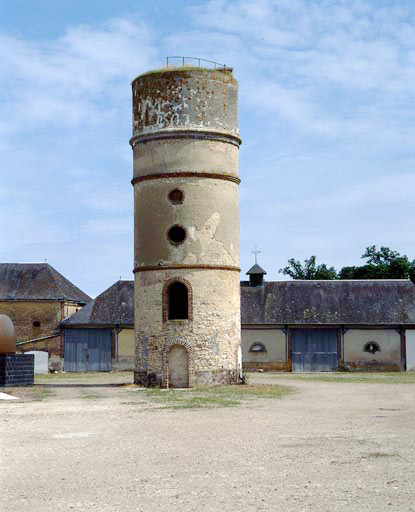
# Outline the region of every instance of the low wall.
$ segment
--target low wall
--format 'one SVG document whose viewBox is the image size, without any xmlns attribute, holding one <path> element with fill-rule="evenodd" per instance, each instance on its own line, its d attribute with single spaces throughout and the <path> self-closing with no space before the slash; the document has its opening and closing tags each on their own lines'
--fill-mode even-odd
<svg viewBox="0 0 415 512">
<path fill-rule="evenodd" d="M 0 386 L 5 387 L 30 386 L 34 384 L 34 356 L 29 354 L 0 354 Z"/>
<path fill-rule="evenodd" d="M 285 361 L 263 362 L 243 362 L 243 369 L 247 371 L 256 371 L 260 370 L 269 371 L 278 371 L 291 372 L 291 363 Z"/>
</svg>

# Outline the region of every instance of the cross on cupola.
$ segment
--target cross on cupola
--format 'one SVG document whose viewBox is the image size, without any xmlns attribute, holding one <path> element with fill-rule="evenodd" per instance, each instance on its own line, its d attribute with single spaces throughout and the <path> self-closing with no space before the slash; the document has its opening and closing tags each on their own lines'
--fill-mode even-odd
<svg viewBox="0 0 415 512">
<path fill-rule="evenodd" d="M 252 250 L 251 253 L 255 255 L 255 264 L 257 264 L 257 255 L 261 253 L 263 251 L 258 250 L 256 244 L 253 252 Z"/>
<path fill-rule="evenodd" d="M 255 255 L 255 263 L 246 274 L 249 275 L 249 280 L 250 278 L 249 285 L 252 286 L 261 286 L 263 283 L 263 277 L 266 273 L 266 271 L 259 266 L 257 262 L 257 255 L 261 253 L 261 251 L 257 249 L 257 247 L 255 244 L 255 250 L 250 252 Z"/>
</svg>

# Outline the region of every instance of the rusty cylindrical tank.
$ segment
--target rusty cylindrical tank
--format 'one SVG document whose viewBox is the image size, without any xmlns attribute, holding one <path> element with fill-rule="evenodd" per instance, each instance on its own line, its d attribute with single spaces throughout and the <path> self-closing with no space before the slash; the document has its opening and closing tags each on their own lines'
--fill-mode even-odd
<svg viewBox="0 0 415 512">
<path fill-rule="evenodd" d="M 16 352 L 16 338 L 14 326 L 12 320 L 8 316 L 4 314 L 0 314 L 0 354 L 7 354 Z"/>
</svg>

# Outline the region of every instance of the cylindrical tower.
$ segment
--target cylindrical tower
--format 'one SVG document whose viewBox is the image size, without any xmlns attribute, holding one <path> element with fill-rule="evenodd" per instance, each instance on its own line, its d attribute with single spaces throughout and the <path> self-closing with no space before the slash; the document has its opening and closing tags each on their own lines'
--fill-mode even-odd
<svg viewBox="0 0 415 512">
<path fill-rule="evenodd" d="M 135 239 L 135 320 L 136 354 L 135 382 L 140 384 L 182 387 L 204 384 L 229 383 L 235 381 L 240 340 L 239 215 L 238 206 L 238 151 L 240 142 L 237 117 L 237 83 L 231 69 L 179 68 L 166 68 L 144 74 L 133 81 L 133 136 L 131 142 L 134 154 Z"/>
</svg>

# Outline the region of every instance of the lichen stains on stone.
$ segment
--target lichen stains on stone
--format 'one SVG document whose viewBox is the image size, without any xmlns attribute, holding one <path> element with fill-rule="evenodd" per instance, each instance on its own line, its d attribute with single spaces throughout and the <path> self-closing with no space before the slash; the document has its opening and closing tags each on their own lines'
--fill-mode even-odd
<svg viewBox="0 0 415 512">
<path fill-rule="evenodd" d="M 146 75 L 133 82 L 133 129 L 134 135 L 179 127 L 207 128 L 233 134 L 237 134 L 237 115 L 236 108 L 237 87 L 235 81 L 231 82 L 224 80 L 223 73 L 206 75 L 198 73 L 186 77 L 179 71 L 169 71 L 169 73 Z M 231 110 L 228 105 L 235 105 Z"/>
</svg>

